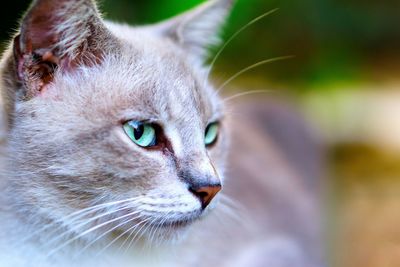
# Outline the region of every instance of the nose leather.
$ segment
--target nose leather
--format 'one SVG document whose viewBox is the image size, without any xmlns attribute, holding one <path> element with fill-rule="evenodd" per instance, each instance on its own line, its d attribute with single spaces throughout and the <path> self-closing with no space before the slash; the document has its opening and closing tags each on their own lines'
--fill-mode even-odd
<svg viewBox="0 0 400 267">
<path fill-rule="evenodd" d="M 190 187 L 189 190 L 191 192 L 197 197 L 198 197 L 202 205 L 202 208 L 205 209 L 216 195 L 222 188 L 220 184 L 208 184 L 210 185 L 205 185 L 197 187 Z"/>
</svg>

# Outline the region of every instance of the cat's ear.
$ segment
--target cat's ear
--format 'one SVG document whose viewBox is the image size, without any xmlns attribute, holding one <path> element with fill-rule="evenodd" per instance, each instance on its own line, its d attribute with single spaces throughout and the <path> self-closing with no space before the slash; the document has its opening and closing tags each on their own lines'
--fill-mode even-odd
<svg viewBox="0 0 400 267">
<path fill-rule="evenodd" d="M 162 34 L 169 37 L 185 49 L 191 54 L 203 60 L 204 60 L 207 54 L 207 50 L 210 46 L 218 44 L 220 40 L 218 36 L 220 30 L 225 22 L 235 0 L 208 0 L 206 3 L 177 17 L 171 19 L 156 25 L 156 29 Z"/>
<path fill-rule="evenodd" d="M 16 64 L 17 75 L 25 90 L 24 97 L 29 98 L 36 96 L 45 90 L 47 84 L 52 81 L 55 71 L 70 71 L 81 64 L 90 64 L 97 61 L 102 54 L 102 50 L 110 36 L 106 28 L 103 24 L 95 3 L 93 0 L 35 0 L 22 20 L 20 32 L 14 39 L 14 56 Z"/>
</svg>

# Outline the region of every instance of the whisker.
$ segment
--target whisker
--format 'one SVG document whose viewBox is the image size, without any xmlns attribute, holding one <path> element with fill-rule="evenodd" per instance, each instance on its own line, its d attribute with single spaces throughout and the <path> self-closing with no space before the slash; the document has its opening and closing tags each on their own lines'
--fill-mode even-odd
<svg viewBox="0 0 400 267">
<path fill-rule="evenodd" d="M 236 94 L 231 96 L 224 99 L 223 100 L 225 103 L 233 100 L 237 98 L 242 97 L 248 95 L 257 94 L 266 93 L 270 93 L 274 91 L 272 90 L 253 90 L 251 91 L 244 92 L 238 93 Z"/>
<path fill-rule="evenodd" d="M 154 240 L 156 234 L 159 228 L 168 220 L 172 217 L 173 213 L 173 211 L 168 211 L 167 214 L 165 214 L 163 219 L 157 224 L 156 223 L 155 228 L 150 230 L 149 241 L 150 244 L 149 245 L 150 248 L 148 249 L 151 250 L 153 248 Z"/>
<path fill-rule="evenodd" d="M 168 234 L 169 234 L 173 231 L 174 227 L 178 226 L 177 225 L 177 222 L 176 222 L 172 223 L 172 225 L 169 225 L 168 228 Z M 165 242 L 166 240 L 166 238 L 164 238 L 158 242 L 160 243 L 158 244 L 161 244 L 161 242 Z M 172 218 L 173 217 L 173 213 L 172 215 L 170 215 L 168 219 Z"/>
<path fill-rule="evenodd" d="M 262 19 L 274 13 L 278 10 L 280 9 L 276 8 L 261 15 L 252 20 L 248 23 L 242 27 L 231 36 L 223 45 L 218 51 L 211 62 L 209 66 L 209 69 L 207 75 L 207 80 L 217 60 L 227 46 L 242 32 L 250 26 Z"/>
<path fill-rule="evenodd" d="M 55 237 L 46 242 L 46 245 L 49 245 L 55 242 L 56 241 L 61 239 L 69 234 L 71 234 L 77 231 L 82 227 L 101 218 L 114 213 L 125 210 L 131 208 L 131 206 L 123 206 L 119 208 L 114 210 L 109 210 L 96 216 L 91 218 L 76 225 L 71 228 L 68 228 L 66 231 Z M 68 224 L 72 224 L 75 220 L 68 222 Z"/>
<path fill-rule="evenodd" d="M 154 234 L 153 230 L 155 230 L 161 222 L 158 223 L 158 225 L 155 221 L 151 226 L 148 232 L 149 232 L 148 239 L 148 241 L 146 245 L 148 248 L 148 250 L 151 250 L 153 239 L 153 234 Z"/>
<path fill-rule="evenodd" d="M 90 214 L 90 212 L 94 212 L 103 208 L 105 208 L 113 205 L 136 200 L 140 199 L 142 197 L 134 197 L 136 198 L 131 198 L 123 200 L 116 201 L 104 203 L 88 207 L 74 212 L 52 223 L 48 224 L 37 230 L 33 232 L 33 233 L 21 240 L 21 244 L 27 241 L 37 235 L 52 227 L 55 227 L 55 224 L 60 224 L 62 225 L 58 227 L 62 227 L 65 224 L 60 222 L 65 221 L 71 218 L 73 218 L 72 222 L 81 218 L 88 214 Z M 50 232 L 54 234 L 55 231 Z"/>
<path fill-rule="evenodd" d="M 98 229 L 111 223 L 135 214 L 139 212 L 140 211 L 134 211 L 134 212 L 112 219 L 100 224 L 93 227 L 74 237 L 68 240 L 61 245 L 52 250 L 48 253 L 46 257 L 49 257 L 58 251 L 63 248 L 82 237 Z"/>
<path fill-rule="evenodd" d="M 259 66 L 271 63 L 288 59 L 295 57 L 293 56 L 280 56 L 282 57 L 277 57 L 264 60 L 249 66 L 243 69 L 232 76 L 223 83 L 216 91 L 216 93 L 218 93 L 223 89 L 231 82 L 238 77 L 246 72 L 247 72 Z"/>
<path fill-rule="evenodd" d="M 125 244 L 129 241 L 129 243 L 127 247 L 125 249 L 123 253 L 124 254 L 126 254 L 130 248 L 132 243 L 135 239 L 137 235 L 145 225 L 147 225 L 152 218 L 150 217 L 142 221 L 136 225 L 132 229 L 128 229 L 130 230 L 130 234 L 126 237 L 124 241 L 119 248 L 119 250 L 123 248 Z M 135 229 L 139 227 L 140 226 L 139 230 L 135 232 Z"/>
<path fill-rule="evenodd" d="M 135 226 L 128 229 L 127 231 L 130 232 L 129 234 L 122 243 L 118 249 L 119 250 L 121 250 L 128 241 L 130 238 L 134 233 L 135 228 L 143 223 L 144 222 L 142 221 L 136 225 Z M 149 219 L 149 218 L 145 220 L 144 221 L 148 221 Z"/>
<path fill-rule="evenodd" d="M 246 210 L 244 206 L 238 202 L 234 200 L 230 197 L 224 194 L 221 194 L 220 199 L 221 201 L 226 203 L 232 207 L 240 210 L 244 211 Z"/>
<path fill-rule="evenodd" d="M 239 118 L 243 120 L 252 120 L 253 118 L 251 114 L 242 113 L 238 111 L 230 111 L 228 110 L 223 113 L 225 114 L 223 115 L 228 116 L 232 118 Z M 265 93 L 267 93 L 266 91 Z"/>
<path fill-rule="evenodd" d="M 108 234 L 122 226 L 133 221 L 142 217 L 144 215 L 140 215 L 133 218 L 130 218 L 115 226 L 100 235 L 88 244 L 83 248 L 81 250 L 78 256 L 84 251 L 87 249 L 99 240 Z M 111 242 L 104 248 L 98 253 L 96 255 L 98 256 L 100 252 L 107 249 L 110 246 L 126 233 L 126 231 L 125 231 Z"/>
<path fill-rule="evenodd" d="M 240 214 L 229 206 L 224 203 L 221 203 L 221 207 L 222 207 L 220 211 L 221 212 L 228 216 L 233 220 L 240 224 L 243 224 L 242 217 L 243 216 L 239 216 Z"/>
<path fill-rule="evenodd" d="M 139 228 L 139 229 L 131 239 L 124 253 L 125 255 L 132 245 L 133 247 L 134 243 L 135 245 L 137 241 L 136 237 L 140 237 L 143 236 L 144 232 L 159 218 L 153 218 L 153 220 L 149 221 L 149 220 Z"/>
<path fill-rule="evenodd" d="M 217 213 L 214 215 L 218 222 L 218 224 L 223 226 L 227 225 L 231 226 L 231 222 L 227 222 L 226 218 L 219 213 Z M 232 238 L 233 234 L 229 227 L 221 227 L 221 231 L 218 233 L 226 239 L 227 238 Z"/>
<path fill-rule="evenodd" d="M 115 238 L 106 246 L 98 253 L 95 255 L 98 256 L 102 254 L 102 253 L 108 249 L 111 245 L 117 241 L 122 237 L 128 233 L 130 232 L 133 233 L 134 229 L 138 227 L 141 223 L 148 221 L 151 218 L 148 218 L 132 226 L 126 230 L 121 234 Z M 131 236 L 129 235 L 124 241 L 121 245 L 118 250 L 120 250 L 124 245 L 127 241 L 127 239 Z M 140 216 L 133 219 L 137 219 L 143 216 Z M 131 219 L 130 221 L 132 221 Z"/>
<path fill-rule="evenodd" d="M 133 227 L 129 228 L 128 231 L 130 232 L 128 236 L 125 238 L 124 242 L 122 242 L 121 246 L 117 249 L 120 250 L 121 250 L 130 239 L 131 237 L 135 232 L 135 230 L 136 228 L 144 223 L 148 222 L 151 218 L 148 218 L 144 220 L 139 223 Z M 124 255 L 127 252 L 128 248 L 127 247 L 123 253 Z"/>
<path fill-rule="evenodd" d="M 123 200 L 113 201 L 111 202 L 103 203 L 80 210 L 71 214 L 66 217 L 67 218 L 71 216 L 76 216 L 74 215 L 78 214 L 83 211 L 90 210 L 98 208 L 102 208 L 107 207 L 113 205 L 119 204 L 131 201 L 135 201 L 136 203 L 139 199 L 140 200 L 144 198 L 141 196 L 137 197 L 136 197 Z"/>
<path fill-rule="evenodd" d="M 161 218 L 157 217 L 155 218 L 154 218 L 142 232 L 142 235 L 147 232 L 147 233 L 151 233 L 152 229 L 158 224 L 156 222 Z M 151 239 L 150 241 L 150 235 L 148 235 L 149 237 L 146 241 L 144 246 L 141 247 L 141 252 L 144 253 L 148 252 L 150 249 Z"/>
<path fill-rule="evenodd" d="M 223 208 L 221 209 L 222 213 L 234 220 L 244 228 L 248 230 L 249 231 L 253 231 L 254 228 L 255 230 L 255 226 L 252 222 L 252 220 L 247 220 L 245 224 L 244 222 L 245 218 L 251 218 L 251 215 L 249 214 L 249 210 L 244 206 L 226 195 L 221 195 L 221 203 Z"/>
</svg>

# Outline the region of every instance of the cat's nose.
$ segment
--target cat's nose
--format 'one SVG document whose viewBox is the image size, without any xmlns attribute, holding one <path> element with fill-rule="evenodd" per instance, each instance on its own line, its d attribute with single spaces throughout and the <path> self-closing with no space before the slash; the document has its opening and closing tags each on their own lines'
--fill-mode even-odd
<svg viewBox="0 0 400 267">
<path fill-rule="evenodd" d="M 204 209 L 209 205 L 212 200 L 221 189 L 221 184 L 211 184 L 213 185 L 208 185 L 196 187 L 190 186 L 189 191 L 193 193 L 196 197 L 198 197 L 202 205 L 203 210 Z"/>
</svg>

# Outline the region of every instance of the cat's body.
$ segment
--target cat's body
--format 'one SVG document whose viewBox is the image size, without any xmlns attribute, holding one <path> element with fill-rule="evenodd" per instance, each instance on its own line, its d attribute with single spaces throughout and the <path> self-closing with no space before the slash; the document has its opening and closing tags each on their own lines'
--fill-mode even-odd
<svg viewBox="0 0 400 267">
<path fill-rule="evenodd" d="M 210 1 L 198 9 L 156 26 L 137 28 L 102 21 L 93 2 L 89 0 L 66 0 L 60 1 L 38 0 L 23 20 L 21 32 L 3 57 L 1 68 L 1 86 L 4 127 L 6 139 L 1 146 L 3 150 L 0 210 L 0 267 L 95 266 L 270 266 L 282 267 L 286 266 L 313 267 L 320 263 L 319 238 L 319 217 L 316 188 L 310 189 L 309 176 L 319 176 L 315 172 L 293 166 L 294 156 L 306 151 L 310 159 L 317 147 L 310 146 L 281 149 L 280 137 L 290 129 L 299 133 L 299 143 L 309 139 L 299 126 L 291 125 L 299 120 L 291 115 L 280 118 L 281 112 L 260 110 L 239 111 L 244 117 L 227 120 L 223 102 L 208 83 L 207 69 L 202 67 L 204 52 L 231 5 L 231 1 Z M 147 147 L 135 144 L 123 133 L 128 121 L 141 122 L 145 127 L 154 127 L 156 143 Z M 224 183 L 225 163 L 230 129 L 248 129 L 249 137 L 242 131 L 233 131 L 230 164 L 227 170 L 228 182 Z M 217 139 L 205 147 L 203 135 L 215 122 L 220 125 Z M 221 205 L 226 199 L 217 193 L 222 183 L 227 195 L 244 207 L 240 209 Z M 270 134 L 260 127 L 271 122 L 277 132 Z M 277 116 L 277 120 L 262 117 L 266 114 Z M 318 165 L 304 160 L 305 165 Z"/>
</svg>

